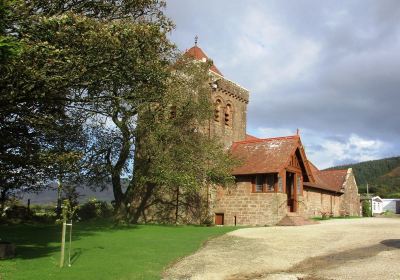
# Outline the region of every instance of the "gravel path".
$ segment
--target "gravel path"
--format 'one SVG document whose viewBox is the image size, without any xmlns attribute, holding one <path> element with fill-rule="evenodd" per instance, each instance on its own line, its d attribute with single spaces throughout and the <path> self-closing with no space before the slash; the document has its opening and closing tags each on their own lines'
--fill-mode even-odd
<svg viewBox="0 0 400 280">
<path fill-rule="evenodd" d="M 273 280 L 294 279 L 312 280 L 319 279 L 400 279 L 400 218 L 364 218 L 362 219 L 335 220 L 325 221 L 320 224 L 296 227 L 264 227 L 240 229 L 210 241 L 204 247 L 194 254 L 183 259 L 165 271 L 163 279 L 224 279 L 228 280 L 251 279 L 269 279 Z"/>
</svg>

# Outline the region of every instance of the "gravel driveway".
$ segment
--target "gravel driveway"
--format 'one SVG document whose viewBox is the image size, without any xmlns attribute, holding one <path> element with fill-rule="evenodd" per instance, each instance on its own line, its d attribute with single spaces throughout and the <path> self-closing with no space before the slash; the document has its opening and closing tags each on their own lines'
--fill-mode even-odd
<svg viewBox="0 0 400 280">
<path fill-rule="evenodd" d="M 181 260 L 164 272 L 164 279 L 224 279 L 228 280 L 249 279 L 302 279 L 306 280 L 325 279 L 400 279 L 400 218 L 363 218 L 359 219 L 333 220 L 325 221 L 320 224 L 296 227 L 264 227 L 240 229 L 210 241 L 201 249 L 194 254 Z"/>
</svg>

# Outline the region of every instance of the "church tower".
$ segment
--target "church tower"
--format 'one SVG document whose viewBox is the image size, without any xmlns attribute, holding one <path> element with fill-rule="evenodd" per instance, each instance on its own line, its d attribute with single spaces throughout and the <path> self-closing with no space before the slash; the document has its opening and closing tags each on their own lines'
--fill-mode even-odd
<svg viewBox="0 0 400 280">
<path fill-rule="evenodd" d="M 206 130 L 210 137 L 217 137 L 222 140 L 225 147 L 229 148 L 233 142 L 245 140 L 246 136 L 247 105 L 249 101 L 249 91 L 236 83 L 225 78 L 214 64 L 210 68 L 210 80 L 211 90 L 210 94 L 214 109 L 214 113 L 212 119 L 209 120 L 208 128 Z M 199 61 L 206 62 L 210 60 L 203 50 L 197 46 L 197 38 L 196 36 L 195 46 L 186 51 L 186 55 L 187 55 Z"/>
</svg>

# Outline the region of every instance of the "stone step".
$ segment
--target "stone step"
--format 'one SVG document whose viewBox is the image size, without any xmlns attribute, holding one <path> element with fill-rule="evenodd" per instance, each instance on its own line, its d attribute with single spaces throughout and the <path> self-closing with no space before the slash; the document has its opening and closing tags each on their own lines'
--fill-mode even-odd
<svg viewBox="0 0 400 280">
<path fill-rule="evenodd" d="M 296 216 L 292 215 L 294 213 L 288 213 L 288 215 L 283 218 L 282 219 L 277 225 L 280 226 L 300 226 L 305 225 L 318 224 L 318 222 L 316 221 L 310 220 L 297 214 Z"/>
<path fill-rule="evenodd" d="M 296 212 L 289 212 L 288 211 L 287 216 L 292 217 L 296 217 L 301 216 Z"/>
</svg>

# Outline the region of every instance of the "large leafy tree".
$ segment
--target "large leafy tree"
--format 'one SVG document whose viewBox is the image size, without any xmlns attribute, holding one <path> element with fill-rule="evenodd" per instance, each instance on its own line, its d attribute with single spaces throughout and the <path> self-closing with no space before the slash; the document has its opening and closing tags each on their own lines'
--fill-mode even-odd
<svg viewBox="0 0 400 280">
<path fill-rule="evenodd" d="M 95 120 L 101 116 L 117 121 L 122 113 L 118 106 L 126 106 L 125 100 L 141 98 L 138 93 L 144 96 L 160 84 L 156 64 L 166 59 L 163 55 L 171 45 L 166 44 L 165 33 L 172 26 L 159 10 L 165 2 L 153 1 L 16 1 L 7 1 L 8 12 L 2 24 L 5 35 L 21 44 L 22 48 L 18 56 L 8 60 L 1 78 L 1 151 L 1 187 L 4 194 L 12 188 L 27 190 L 38 186 L 38 182 L 53 178 L 64 178 L 67 173 L 86 170 L 91 170 L 91 153 L 82 148 L 82 132 Z M 130 111 L 123 107 L 129 118 L 135 115 L 135 107 L 131 105 Z M 157 52 L 156 63 L 152 63 L 153 58 L 151 52 Z M 116 173 L 109 168 L 109 173 Z M 78 165 L 82 168 L 71 168 Z M 117 170 L 120 164 L 115 164 Z"/>
<path fill-rule="evenodd" d="M 150 204 L 156 201 L 153 197 L 166 198 L 161 193 L 178 187 L 189 190 L 197 190 L 212 182 L 230 181 L 228 159 L 217 144 L 200 132 L 210 115 L 207 66 L 177 59 L 175 47 L 168 39 L 167 34 L 174 26 L 163 13 L 164 1 L 146 0 L 115 1 L 111 0 L 65 1 L 16 0 L 9 2 L 10 12 L 5 19 L 6 35 L 18 41 L 21 47 L 20 53 L 7 62 L 7 69 L 0 79 L 0 112 L 2 123 L 0 129 L 2 156 L 0 160 L 1 175 L 0 184 L 3 190 L 14 188 L 33 189 L 41 182 L 53 179 L 73 181 L 82 178 L 94 185 L 111 181 L 115 199 L 115 207 L 118 217 L 136 222 Z M 176 107 L 176 117 L 167 118 L 172 105 Z"/>
</svg>

